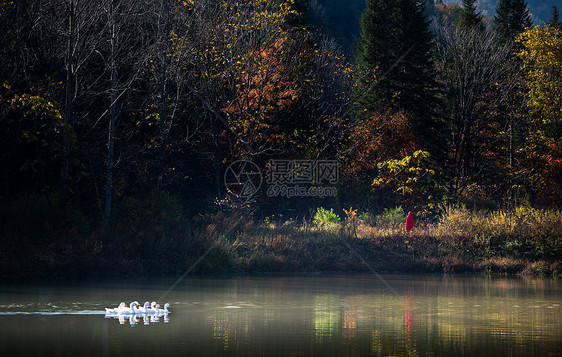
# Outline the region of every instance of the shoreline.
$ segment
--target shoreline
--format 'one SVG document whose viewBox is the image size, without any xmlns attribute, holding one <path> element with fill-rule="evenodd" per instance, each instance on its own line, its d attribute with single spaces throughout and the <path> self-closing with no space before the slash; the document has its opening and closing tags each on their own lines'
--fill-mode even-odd
<svg viewBox="0 0 562 357">
<path fill-rule="evenodd" d="M 25 254 L 4 251 L 0 251 L 0 271 L 7 281 L 20 281 L 27 282 L 42 281 L 116 279 L 135 277 L 157 277 L 177 278 L 189 270 L 192 276 L 282 274 L 353 274 L 357 273 L 402 274 L 471 275 L 549 277 L 562 277 L 562 259 L 534 259 L 497 255 L 487 257 L 479 254 L 483 250 L 471 251 L 455 244 L 444 245 L 451 239 L 430 237 L 422 235 L 399 235 L 383 237 L 358 238 L 327 232 L 302 233 L 293 235 L 272 233 L 274 237 L 255 235 L 230 238 L 222 236 L 206 240 L 195 246 L 187 246 L 177 250 L 174 255 L 164 253 L 152 256 L 145 252 L 123 251 L 111 243 L 94 252 L 60 252 L 56 248 L 46 249 L 26 247 Z"/>
<path fill-rule="evenodd" d="M 521 208 L 512 213 L 500 212 L 476 213 L 461 209 L 449 209 L 434 223 L 419 222 L 412 232 L 405 233 L 402 220 L 377 218 L 376 223 L 368 223 L 352 215 L 342 221 L 331 212 L 324 210 L 325 215 L 302 221 L 265 219 L 259 223 L 239 213 L 207 215 L 191 219 L 166 217 L 154 222 L 139 221 L 135 225 L 124 221 L 113 223 L 105 235 L 100 226 L 79 228 L 74 225 L 47 230 L 36 229 L 25 235 L 15 229 L 3 237 L 0 246 L 0 274 L 8 281 L 19 281 L 74 279 L 91 279 L 113 277 L 155 276 L 178 277 L 185 273 L 197 274 L 316 273 L 351 273 L 458 274 L 562 277 L 562 214 L 558 211 L 544 211 Z"/>
</svg>

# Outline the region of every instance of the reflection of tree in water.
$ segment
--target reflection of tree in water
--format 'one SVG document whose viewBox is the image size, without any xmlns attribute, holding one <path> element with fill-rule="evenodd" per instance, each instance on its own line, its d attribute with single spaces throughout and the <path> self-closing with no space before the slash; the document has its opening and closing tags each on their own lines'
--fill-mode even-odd
<svg viewBox="0 0 562 357">
<path fill-rule="evenodd" d="M 358 313 L 356 305 L 353 305 L 343 309 L 343 311 L 342 334 L 345 340 L 353 340 L 356 336 L 357 323 L 358 318 L 357 313 Z"/>
<path fill-rule="evenodd" d="M 213 332 L 213 339 L 220 342 L 223 346 L 223 350 L 232 350 L 237 351 L 239 343 L 242 337 L 241 334 L 243 331 L 247 331 L 248 323 L 247 319 L 240 319 L 240 309 L 222 309 L 216 311 L 215 315 L 212 317 L 214 321 Z"/>
<path fill-rule="evenodd" d="M 341 314 L 340 299 L 334 295 L 320 295 L 315 298 L 314 316 L 313 321 L 314 321 L 315 343 L 321 343 L 325 341 L 332 341 L 341 329 Z"/>
<path fill-rule="evenodd" d="M 429 354 L 454 355 L 466 351 L 479 355 L 512 353 L 518 355 L 533 354 L 537 349 L 543 352 L 560 351 L 559 327 L 562 320 L 559 309 L 550 296 L 522 296 L 536 284 L 529 281 L 498 280 L 497 286 L 491 281 L 482 284 L 481 280 L 473 286 L 471 279 L 451 279 L 445 278 L 426 285 L 422 281 L 404 297 L 365 293 L 356 295 L 334 294 L 322 294 L 310 295 L 303 300 L 278 299 L 274 304 L 267 306 L 248 306 L 241 304 L 236 307 L 217 309 L 209 318 L 213 325 L 213 338 L 218 344 L 220 350 L 242 353 L 251 352 L 263 353 L 284 351 L 289 354 L 299 351 L 317 355 L 421 355 Z"/>
</svg>

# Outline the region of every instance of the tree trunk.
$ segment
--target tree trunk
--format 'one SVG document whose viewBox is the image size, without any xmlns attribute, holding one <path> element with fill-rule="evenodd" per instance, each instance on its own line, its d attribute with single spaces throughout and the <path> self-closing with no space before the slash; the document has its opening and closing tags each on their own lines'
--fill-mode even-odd
<svg viewBox="0 0 562 357">
<path fill-rule="evenodd" d="M 68 35 L 66 59 L 65 101 L 65 110 L 64 119 L 65 123 L 74 126 L 74 107 L 73 109 L 74 101 L 73 97 L 75 76 L 74 69 L 74 41 L 76 33 L 76 6 L 75 1 L 71 0 L 69 4 L 68 29 Z M 63 143 L 60 182 L 59 205 L 61 209 L 65 209 L 67 198 L 67 186 L 69 166 L 68 163 L 70 147 L 70 142 L 68 138 L 64 136 Z"/>
<path fill-rule="evenodd" d="M 108 152 L 107 156 L 106 177 L 105 196 L 104 219 L 104 232 L 107 228 L 111 215 L 112 200 L 113 190 L 114 151 L 114 141 L 115 125 L 118 113 L 116 104 L 117 98 L 117 75 L 116 60 L 115 60 L 117 48 L 115 13 L 115 1 L 113 1 L 111 5 L 110 16 L 110 33 L 111 37 L 110 54 L 110 69 L 111 77 L 110 100 L 110 111 L 108 133 L 108 140 L 107 144 Z"/>
<path fill-rule="evenodd" d="M 159 89 L 160 95 L 159 110 L 159 130 L 158 139 L 159 143 L 158 160 L 158 168 L 157 187 L 159 190 L 162 186 L 162 183 L 164 174 L 165 158 L 165 142 L 164 135 L 165 137 L 164 129 L 166 114 L 166 99 L 167 95 L 165 74 L 162 73 L 159 80 Z M 162 68 L 161 71 L 165 71 Z"/>
<path fill-rule="evenodd" d="M 159 117 L 159 130 L 158 137 L 159 145 L 157 169 L 158 169 L 157 178 L 157 187 L 158 189 L 162 188 L 165 171 L 166 151 L 166 135 L 165 128 L 167 116 L 166 111 L 168 93 L 167 82 L 167 58 L 165 53 L 166 41 L 167 43 L 170 24 L 169 13 L 169 5 L 167 0 L 162 0 L 161 3 L 158 27 L 158 39 L 160 47 L 159 74 L 158 84 L 160 99 L 158 111 Z"/>
</svg>

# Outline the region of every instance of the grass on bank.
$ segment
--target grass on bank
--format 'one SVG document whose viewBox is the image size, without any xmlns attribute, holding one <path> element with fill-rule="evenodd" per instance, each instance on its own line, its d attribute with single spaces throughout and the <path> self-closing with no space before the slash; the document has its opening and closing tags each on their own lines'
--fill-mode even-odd
<svg viewBox="0 0 562 357">
<path fill-rule="evenodd" d="M 405 213 L 401 207 L 388 209 L 377 215 L 350 209 L 341 212 L 320 208 L 311 218 L 297 221 L 271 218 L 258 222 L 235 212 L 229 214 L 217 213 L 187 219 L 179 201 L 163 195 L 150 195 L 146 199 L 127 202 L 117 213 L 109 234 L 104 234 L 77 209 L 65 217 L 56 217 L 45 200 L 23 210 L 3 210 L 4 222 L 2 236 L 4 242 L 0 248 L 0 274 L 14 279 L 160 275 L 179 276 L 207 252 L 206 256 L 195 269 L 193 273 L 230 272 L 323 272 L 327 271 L 368 272 L 371 268 L 379 272 L 438 273 L 458 273 L 462 272 L 556 276 L 562 275 L 562 212 L 521 207 L 513 211 L 472 211 L 462 207 L 448 207 L 432 222 L 417 221 L 415 229 L 408 234 L 404 232 Z M 360 255 L 368 264 L 363 263 L 356 254 Z"/>
<path fill-rule="evenodd" d="M 361 263 L 341 240 L 346 240 L 369 264 L 382 272 L 461 272 L 518 274 L 548 276 L 562 274 L 562 213 L 558 211 L 539 210 L 521 207 L 512 212 L 505 211 L 475 212 L 462 207 L 447 207 L 434 223 L 418 222 L 416 228 L 410 233 L 404 233 L 405 215 L 401 208 L 389 210 L 367 221 L 351 209 L 346 212 L 346 219 L 335 219 L 332 212 L 320 208 L 312 221 L 269 221 L 261 223 L 246 222 L 244 227 L 224 237 L 221 245 L 235 261 L 237 266 L 252 270 L 275 271 L 281 270 L 292 271 L 368 271 L 368 267 Z"/>
</svg>

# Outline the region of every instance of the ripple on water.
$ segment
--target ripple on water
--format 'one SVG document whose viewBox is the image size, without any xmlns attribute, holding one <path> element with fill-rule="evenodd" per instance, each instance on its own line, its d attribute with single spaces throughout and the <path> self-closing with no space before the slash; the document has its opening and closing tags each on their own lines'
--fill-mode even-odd
<svg viewBox="0 0 562 357">
<path fill-rule="evenodd" d="M 95 310 L 81 310 L 77 311 L 69 310 L 61 310 L 59 311 L 0 311 L 0 316 L 23 315 L 40 315 L 44 316 L 65 315 L 105 315 L 105 311 Z"/>
</svg>

